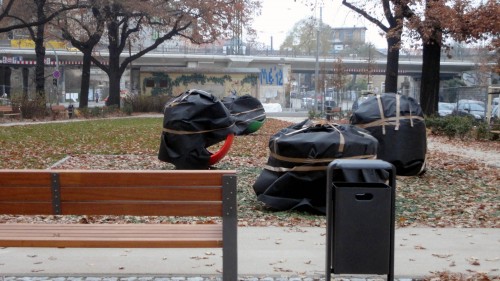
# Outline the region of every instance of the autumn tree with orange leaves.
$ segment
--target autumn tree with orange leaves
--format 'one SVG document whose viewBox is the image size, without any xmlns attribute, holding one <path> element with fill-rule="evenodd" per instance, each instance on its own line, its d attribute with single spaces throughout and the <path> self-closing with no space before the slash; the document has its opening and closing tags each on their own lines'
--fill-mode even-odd
<svg viewBox="0 0 500 281">
<path fill-rule="evenodd" d="M 441 51 L 447 47 L 446 43 L 448 39 L 470 43 L 483 39 L 489 40 L 491 49 L 495 50 L 498 63 L 499 47 L 498 39 L 500 26 L 499 11 L 499 4 L 496 0 L 492 0 L 476 5 L 474 1 L 466 0 L 422 0 L 418 1 L 400 0 L 374 0 L 370 1 L 352 0 L 353 1 L 343 0 L 343 4 L 369 20 L 385 32 L 388 45 L 388 54 L 386 72 L 386 89 L 392 92 L 397 80 L 397 66 L 399 58 L 399 51 L 394 48 L 400 48 L 404 27 L 409 30 L 410 39 L 421 42 L 423 50 L 422 73 L 420 95 L 420 103 L 425 114 L 432 115 L 437 112 L 439 92 Z M 384 15 L 387 25 L 383 24 L 380 15 Z"/>
<path fill-rule="evenodd" d="M 404 21 L 403 9 L 404 5 L 393 5 L 391 0 L 370 1 L 352 0 L 354 1 L 343 0 L 342 4 L 352 10 L 359 14 L 374 24 L 386 34 L 387 50 L 387 56 L 385 84 L 385 88 L 386 92 L 397 93 L 397 83 L 399 68 L 399 56 L 401 44 L 403 28 L 403 19 Z M 401 0 L 397 2 L 406 4 L 408 1 Z M 378 8 L 382 6 L 382 10 Z"/>
<path fill-rule="evenodd" d="M 445 1 L 447 0 L 425 0 L 420 3 L 424 9 L 418 9 L 414 7 L 405 7 L 405 16 L 408 20 L 408 26 L 415 39 L 421 39 L 423 47 L 422 78 L 421 76 L 420 103 L 424 112 L 427 115 L 433 115 L 437 112 L 439 99 L 440 66 L 440 62 L 442 50 L 448 48 L 447 41 L 451 39 L 468 43 L 474 43 L 480 40 L 488 40 L 490 49 L 495 50 L 498 62 L 498 52 L 499 48 L 498 43 L 500 32 L 500 20 L 498 17 L 500 10 L 500 4 L 493 0 L 475 6 L 473 1 L 465 0 Z M 424 13 L 417 13 L 416 10 L 422 10 Z"/>
<path fill-rule="evenodd" d="M 71 10 L 82 6 L 82 1 L 77 0 L 67 1 L 41 0 L 9 0 L 4 2 L 0 10 L 0 33 L 3 33 L 18 29 L 25 29 L 30 38 L 34 41 L 35 45 L 36 63 L 35 69 L 36 91 L 39 96 L 43 99 L 45 98 L 45 67 L 44 63 L 46 48 L 44 43 L 47 33 L 46 24 L 61 14 Z"/>
<path fill-rule="evenodd" d="M 218 39 L 230 37 L 234 30 L 248 25 L 252 20 L 251 16 L 260 9 L 260 0 L 215 0 L 209 1 L 187 0 L 182 1 L 166 0 L 151 0 L 147 1 L 125 0 L 120 1 L 104 0 L 93 0 L 92 8 L 98 10 L 105 20 L 105 35 L 109 53 L 109 58 L 106 64 L 94 57 L 91 58 L 93 63 L 100 68 L 109 76 L 109 93 L 107 105 L 120 105 L 120 78 L 131 62 L 155 49 L 164 42 L 176 38 L 184 38 L 196 44 L 211 43 Z M 157 33 L 157 38 L 149 46 L 142 46 L 140 51 L 132 53 L 125 57 L 119 57 L 127 48 L 130 40 L 140 40 L 140 32 L 148 29 Z"/>
</svg>

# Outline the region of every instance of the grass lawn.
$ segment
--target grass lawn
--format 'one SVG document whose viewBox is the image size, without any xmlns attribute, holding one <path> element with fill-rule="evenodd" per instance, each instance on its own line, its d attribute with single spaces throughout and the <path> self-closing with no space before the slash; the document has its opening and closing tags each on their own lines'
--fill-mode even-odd
<svg viewBox="0 0 500 281">
<path fill-rule="evenodd" d="M 25 169 L 29 168 L 46 169 L 68 156 L 86 162 L 76 168 L 108 169 L 118 168 L 117 162 L 107 160 L 107 155 L 126 156 L 123 160 L 130 169 L 170 169 L 174 166 L 165 163 L 147 164 L 156 161 L 162 124 L 162 118 L 121 118 L 117 119 L 95 119 L 81 122 L 51 123 L 5 127 L 0 127 L 0 169 Z M 428 151 L 428 171 L 421 177 L 398 177 L 398 185 L 396 202 L 397 223 L 399 227 L 418 226 L 441 227 L 500 227 L 498 201 L 499 169 L 484 166 L 480 163 L 439 152 Z M 230 152 L 215 168 L 222 169 L 234 169 L 238 171 L 238 196 L 240 225 L 315 226 L 325 226 L 325 217 L 295 212 L 273 212 L 257 201 L 252 186 L 267 160 L 268 154 L 268 142 L 271 135 L 290 124 L 286 122 L 269 118 L 256 134 L 237 137 Z"/>
</svg>

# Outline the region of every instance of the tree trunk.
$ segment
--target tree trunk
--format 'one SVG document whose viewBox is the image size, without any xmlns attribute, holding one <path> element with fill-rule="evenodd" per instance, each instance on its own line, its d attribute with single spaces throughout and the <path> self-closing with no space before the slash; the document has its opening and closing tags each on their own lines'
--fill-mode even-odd
<svg viewBox="0 0 500 281">
<path fill-rule="evenodd" d="M 5 85 L 4 93 L 6 93 L 9 98 L 12 98 L 11 78 L 12 73 L 12 69 L 9 67 L 5 67 L 5 71 L 4 75 Z"/>
<path fill-rule="evenodd" d="M 39 96 L 44 100 L 46 95 L 45 92 L 45 78 L 44 69 L 45 65 L 44 63 L 45 57 L 45 53 L 46 49 L 44 45 L 44 40 L 45 24 L 41 24 L 36 27 L 36 33 L 32 35 L 33 39 L 35 43 L 36 65 L 35 69 L 36 81 L 36 91 Z M 45 20 L 44 8 L 46 1 L 44 0 L 35 1 L 36 7 L 37 19 L 42 21 Z"/>
<path fill-rule="evenodd" d="M 109 61 L 109 69 L 108 73 L 109 83 L 109 94 L 108 99 L 106 103 L 107 106 L 115 105 L 120 107 L 120 82 L 122 73 L 120 71 L 120 60 L 119 58 L 120 52 L 118 52 L 116 48 L 110 48 Z M 113 49 L 116 52 L 112 52 Z"/>
<path fill-rule="evenodd" d="M 5 77 L 6 77 L 4 69 L 8 68 L 6 67 L 0 66 L 0 97 L 3 97 L 4 94 L 8 92 L 6 90 L 6 86 Z M 10 96 L 11 95 L 7 94 L 7 97 L 10 98 Z"/>
<path fill-rule="evenodd" d="M 88 107 L 88 96 L 90 84 L 91 59 L 92 55 L 92 49 L 90 49 L 90 50 L 83 53 L 83 60 L 82 71 L 81 84 L 79 102 L 79 108 L 83 108 Z"/>
<path fill-rule="evenodd" d="M 23 99 L 28 99 L 29 81 L 29 68 L 25 67 L 23 67 L 22 70 L 22 83 Z"/>
<path fill-rule="evenodd" d="M 120 107 L 120 81 L 122 73 L 120 71 L 120 55 L 123 50 L 124 45 L 120 44 L 121 40 L 120 36 L 124 36 L 124 34 L 120 34 L 119 27 L 119 22 L 115 21 L 107 23 L 109 46 L 108 44 L 109 56 L 109 64 L 107 73 L 109 78 L 109 95 L 105 105 L 109 106 L 114 105 Z"/>
<path fill-rule="evenodd" d="M 397 86 L 399 66 L 399 55 L 400 51 L 398 46 L 400 42 L 400 38 L 389 37 L 391 38 L 387 38 L 388 51 L 387 58 L 386 68 L 385 85 L 385 93 L 397 93 L 398 84 Z"/>
<path fill-rule="evenodd" d="M 109 79 L 109 94 L 108 99 L 106 103 L 107 106 L 116 105 L 119 109 L 120 105 L 120 82 L 121 76 L 118 69 L 116 70 L 111 70 L 111 67 L 108 75 Z"/>
<path fill-rule="evenodd" d="M 439 95 L 440 71 L 441 41 L 437 41 L 434 36 L 433 39 L 427 40 L 429 41 L 423 45 L 423 57 L 420 96 L 420 104 L 425 115 L 430 116 L 435 115 L 438 109 Z"/>
<path fill-rule="evenodd" d="M 43 41 L 44 37 L 43 35 L 44 25 L 41 25 L 36 28 L 35 44 L 36 62 L 35 71 L 36 91 L 39 96 L 45 98 L 45 48 L 43 45 Z"/>
</svg>

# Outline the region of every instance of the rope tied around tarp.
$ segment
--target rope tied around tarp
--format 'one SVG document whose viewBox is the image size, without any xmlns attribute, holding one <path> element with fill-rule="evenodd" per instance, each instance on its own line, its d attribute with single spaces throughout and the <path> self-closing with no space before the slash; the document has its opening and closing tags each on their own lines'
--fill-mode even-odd
<svg viewBox="0 0 500 281">
<path fill-rule="evenodd" d="M 296 166 L 292 168 L 279 167 L 275 167 L 265 164 L 264 169 L 277 172 L 300 171 L 300 172 L 315 171 L 321 171 L 326 170 L 329 163 L 337 159 L 376 159 L 376 155 L 361 155 L 346 157 L 320 158 L 309 158 L 291 157 L 283 156 L 278 153 L 277 141 L 281 138 L 279 137 L 273 140 L 273 151 L 269 152 L 271 157 L 277 160 L 291 163 L 308 164 L 325 164 L 327 165 L 315 166 Z M 331 122 L 323 122 L 314 122 L 295 131 L 282 135 L 285 136 L 291 136 L 302 132 L 308 129 L 316 127 L 332 128 L 334 130 L 339 134 L 339 143 L 338 152 L 343 154 L 346 142 L 344 134 L 338 128 L 339 124 Z M 370 136 L 370 134 L 359 131 L 357 132 L 365 136 Z"/>
<path fill-rule="evenodd" d="M 228 126 L 221 128 L 213 129 L 209 130 L 193 131 L 176 130 L 165 128 L 163 128 L 163 132 L 180 135 L 199 134 L 207 133 L 212 132 L 229 129 L 230 128 L 236 125 L 234 123 L 229 126 Z"/>
<path fill-rule="evenodd" d="M 401 115 L 401 95 L 396 95 L 396 117 L 385 117 L 384 112 L 383 106 L 380 93 L 376 97 L 380 115 L 380 119 L 369 123 L 363 124 L 356 124 L 357 127 L 365 129 L 372 127 L 382 126 L 382 134 L 385 135 L 386 133 L 386 126 L 395 126 L 395 130 L 398 131 L 401 124 L 401 120 L 410 120 L 410 126 L 414 128 L 414 120 L 419 120 L 423 121 L 425 119 L 420 116 L 412 116 L 412 109 L 409 103 L 409 115 Z"/>
</svg>

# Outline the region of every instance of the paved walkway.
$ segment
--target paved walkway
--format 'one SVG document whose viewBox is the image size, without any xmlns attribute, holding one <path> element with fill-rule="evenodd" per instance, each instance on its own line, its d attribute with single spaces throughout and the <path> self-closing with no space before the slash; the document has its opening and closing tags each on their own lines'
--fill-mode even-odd
<svg viewBox="0 0 500 281">
<path fill-rule="evenodd" d="M 216 280 L 207 277 L 219 276 L 222 269 L 220 249 L 97 249 L 3 248 L 0 252 L 0 276 L 4 276 L 4 280 L 25 280 L 19 277 L 29 276 L 50 277 L 54 280 L 76 280 L 74 279 L 54 279 L 54 277 L 94 277 L 98 279 L 76 279 L 79 280 L 107 280 L 123 277 L 119 280 L 152 280 L 136 278 L 160 278 L 155 280 L 186 280 L 193 281 Z M 395 251 L 395 277 L 403 280 L 420 278 L 445 271 L 469 274 L 480 272 L 500 278 L 500 229 L 464 229 L 402 228 L 396 230 Z M 321 280 L 325 275 L 325 229 L 318 227 L 292 228 L 270 227 L 240 227 L 238 231 L 239 249 L 239 276 L 244 280 L 264 280 L 268 281 L 283 280 Z M 349 277 L 368 279 L 372 277 L 354 275 Z M 184 276 L 177 279 L 171 279 L 176 276 Z M 18 276 L 13 279 L 7 276 Z"/>
</svg>

